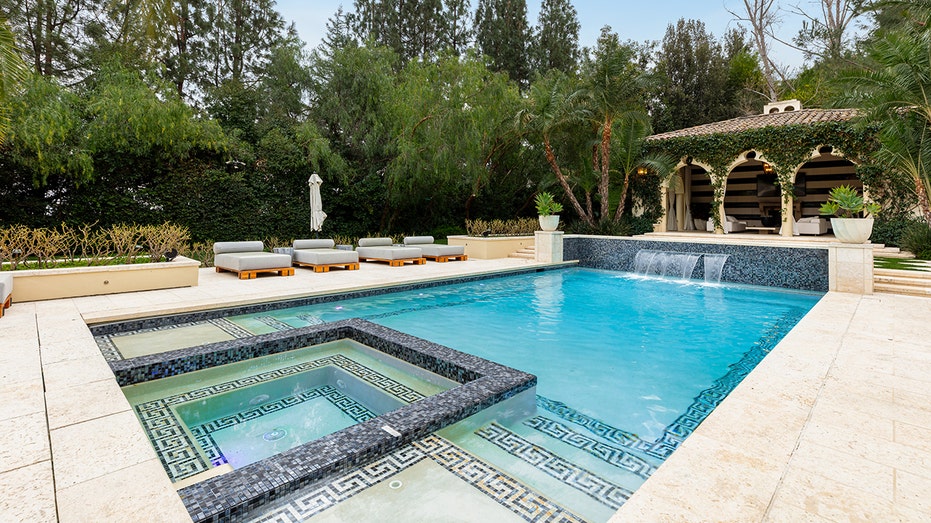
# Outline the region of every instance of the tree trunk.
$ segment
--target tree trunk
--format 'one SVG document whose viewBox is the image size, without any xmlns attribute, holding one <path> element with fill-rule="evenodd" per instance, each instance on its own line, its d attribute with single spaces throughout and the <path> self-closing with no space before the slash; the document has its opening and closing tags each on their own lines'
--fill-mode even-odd
<svg viewBox="0 0 931 523">
<path fill-rule="evenodd" d="M 614 219 L 614 222 L 617 223 L 621 220 L 623 214 L 626 206 L 626 196 L 628 189 L 630 173 L 625 171 L 623 185 L 621 192 L 620 198 Z"/>
<path fill-rule="evenodd" d="M 598 192 L 601 199 L 600 209 L 600 221 L 604 222 L 610 219 L 610 197 L 609 193 L 610 177 L 610 142 L 612 134 L 613 118 L 607 117 L 604 122 L 602 129 L 602 138 L 600 147 L 601 159 L 601 176 L 598 186 Z M 624 205 L 622 200 L 621 205 Z"/>
<path fill-rule="evenodd" d="M 916 193 L 917 193 L 920 211 L 926 224 L 931 226 L 931 207 L 925 187 L 920 178 L 915 178 Z"/>
<path fill-rule="evenodd" d="M 545 155 L 548 162 L 556 175 L 559 182 L 570 201 L 574 209 L 577 213 L 588 225 L 593 226 L 593 220 L 591 215 L 585 213 L 571 189 L 565 176 L 562 172 L 557 162 L 550 142 L 548 136 L 544 136 L 544 143 Z"/>
</svg>

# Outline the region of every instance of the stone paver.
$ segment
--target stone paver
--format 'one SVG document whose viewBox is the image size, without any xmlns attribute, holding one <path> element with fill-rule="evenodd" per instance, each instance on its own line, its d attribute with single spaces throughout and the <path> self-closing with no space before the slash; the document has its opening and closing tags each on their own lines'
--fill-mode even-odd
<svg viewBox="0 0 931 523">
<path fill-rule="evenodd" d="M 870 296 L 829 293 L 618 512 L 611 521 L 927 521 L 931 506 L 931 351 L 926 340 L 931 310 L 930 299 L 878 294 Z M 362 270 L 319 273 L 298 269 L 293 277 L 270 276 L 244 281 L 231 274 L 202 270 L 198 287 L 30 303 L 15 303 L 0 322 L 0 457 L 0 521 L 54 521 L 56 502 L 60 521 L 122 521 L 133 515 L 161 515 L 160 521 L 184 521 L 186 512 L 115 385 L 84 324 L 221 306 L 231 306 L 421 280 L 533 266 L 528 260 L 476 260 L 394 268 L 378 264 L 363 264 Z"/>
</svg>

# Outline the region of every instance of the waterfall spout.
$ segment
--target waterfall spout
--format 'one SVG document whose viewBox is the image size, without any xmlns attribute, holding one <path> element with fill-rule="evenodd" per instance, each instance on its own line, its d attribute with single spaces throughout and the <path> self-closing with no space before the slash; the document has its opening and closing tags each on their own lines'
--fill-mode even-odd
<svg viewBox="0 0 931 523">
<path fill-rule="evenodd" d="M 704 277 L 706 282 L 716 283 L 720 283 L 724 265 L 729 255 L 725 254 L 704 254 Z"/>
<path fill-rule="evenodd" d="M 704 262 L 704 281 L 711 283 L 719 283 L 721 279 L 723 268 L 729 255 L 725 254 L 693 253 L 676 252 L 642 249 L 637 252 L 634 259 L 634 272 L 638 274 L 680 279 L 690 279 L 699 260 L 703 258 Z"/>
</svg>

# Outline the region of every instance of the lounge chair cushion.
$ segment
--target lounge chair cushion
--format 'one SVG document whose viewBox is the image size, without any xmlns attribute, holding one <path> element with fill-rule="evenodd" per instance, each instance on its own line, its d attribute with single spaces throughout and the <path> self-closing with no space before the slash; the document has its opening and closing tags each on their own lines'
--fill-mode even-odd
<svg viewBox="0 0 931 523">
<path fill-rule="evenodd" d="M 333 249 L 335 245 L 335 241 L 331 239 L 300 239 L 298 240 L 294 240 L 293 245 L 293 250 L 304 249 Z"/>
<path fill-rule="evenodd" d="M 421 258 L 423 254 L 422 249 L 418 247 L 382 246 L 362 246 L 360 241 L 360 246 L 355 250 L 360 258 L 368 258 L 386 260 L 395 260 L 417 258 Z"/>
<path fill-rule="evenodd" d="M 387 246 L 389 247 L 393 245 L 393 240 L 390 238 L 361 238 L 358 243 L 359 247 L 366 247 Z"/>
<path fill-rule="evenodd" d="M 214 243 L 214 254 L 231 253 L 254 252 L 260 252 L 264 251 L 264 245 L 262 241 L 236 241 L 232 242 L 218 242 Z"/>
<path fill-rule="evenodd" d="M 434 244 L 434 238 L 431 236 L 413 236 L 404 238 L 404 244 L 419 247 L 424 255 L 432 257 L 449 256 L 459 256 L 464 254 L 465 246 L 454 246 L 438 244 Z"/>
<path fill-rule="evenodd" d="M 13 275 L 8 272 L 6 273 L 0 273 L 0 306 L 2 306 L 11 295 L 13 291 Z"/>
<path fill-rule="evenodd" d="M 354 251 L 340 250 L 334 249 L 335 243 L 333 239 L 306 239 L 293 241 L 293 261 L 304 264 L 315 265 L 334 265 L 354 263 L 358 263 L 358 253 Z"/>
<path fill-rule="evenodd" d="M 430 244 L 434 243 L 434 236 L 412 236 L 410 237 L 405 237 L 403 241 L 405 245 L 411 245 Z"/>
<path fill-rule="evenodd" d="M 237 272 L 245 271 L 284 268 L 291 268 L 292 260 L 291 255 L 263 252 L 234 252 L 230 253 L 224 253 L 215 255 L 214 266 Z"/>
</svg>

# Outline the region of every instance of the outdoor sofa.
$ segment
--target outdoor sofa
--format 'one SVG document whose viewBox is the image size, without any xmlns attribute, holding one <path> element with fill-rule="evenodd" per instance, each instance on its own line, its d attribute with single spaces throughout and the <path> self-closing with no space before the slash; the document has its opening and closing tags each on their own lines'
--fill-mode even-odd
<svg viewBox="0 0 931 523">
<path fill-rule="evenodd" d="M 10 273 L 0 273 L 0 317 L 2 317 L 4 310 L 10 307 L 12 303 L 13 281 L 13 275 Z"/>
<path fill-rule="evenodd" d="M 722 224 L 725 233 L 734 233 L 746 231 L 747 226 L 746 222 L 742 222 L 731 216 L 725 216 L 725 220 Z M 715 228 L 713 219 L 709 218 L 706 224 L 706 231 L 713 232 Z"/>
<path fill-rule="evenodd" d="M 287 254 L 270 253 L 264 251 L 264 245 L 262 241 L 241 241 L 237 242 L 214 242 L 214 265 L 217 272 L 227 271 L 237 273 L 240 279 L 254 279 L 258 273 L 276 273 L 282 276 L 290 276 L 294 275 L 291 256 Z"/>
<path fill-rule="evenodd" d="M 827 219 L 822 218 L 819 216 L 812 216 L 799 219 L 796 223 L 798 234 L 816 235 L 827 234 L 829 227 L 829 223 Z"/>
<path fill-rule="evenodd" d="M 292 260 L 294 265 L 313 268 L 314 272 L 329 272 L 330 267 L 342 267 L 348 270 L 358 270 L 360 265 L 358 253 L 351 250 L 343 250 L 335 249 L 335 242 L 331 239 L 301 239 L 293 241 Z"/>
<path fill-rule="evenodd" d="M 402 266 L 408 262 L 418 265 L 426 264 L 426 260 L 423 256 L 422 248 L 410 246 L 400 246 L 394 245 L 391 238 L 363 238 L 359 240 L 356 250 L 360 261 L 377 261 L 388 262 L 391 267 Z"/>
<path fill-rule="evenodd" d="M 423 257 L 438 262 L 446 262 L 452 260 L 460 260 L 464 261 L 469 258 L 464 253 L 464 246 L 456 246 L 439 244 L 435 244 L 433 236 L 412 236 L 404 238 L 404 244 L 410 246 L 421 248 Z"/>
</svg>

